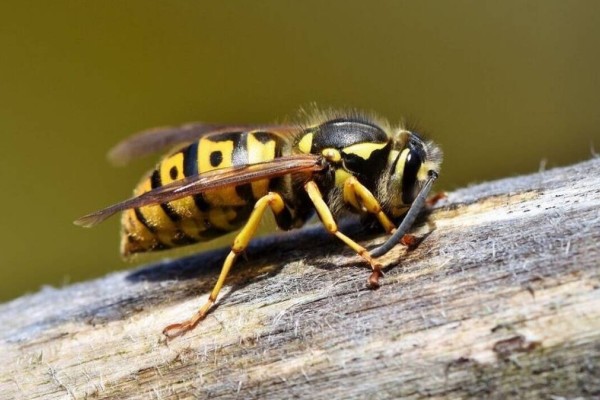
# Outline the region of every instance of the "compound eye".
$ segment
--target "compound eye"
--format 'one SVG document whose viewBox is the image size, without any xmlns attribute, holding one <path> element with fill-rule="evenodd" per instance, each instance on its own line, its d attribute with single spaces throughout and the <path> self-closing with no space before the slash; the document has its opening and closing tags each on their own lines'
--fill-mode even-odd
<svg viewBox="0 0 600 400">
<path fill-rule="evenodd" d="M 402 180 L 402 200 L 404 204 L 411 204 L 414 200 L 418 192 L 417 181 L 417 174 L 423 162 L 420 152 L 419 152 L 414 149 L 410 149 L 405 162 Z"/>
<path fill-rule="evenodd" d="M 420 167 L 423 161 L 418 151 L 411 149 L 408 154 L 407 157 L 405 167 L 405 172 L 410 172 L 414 171 L 416 175 L 416 173 Z"/>
</svg>

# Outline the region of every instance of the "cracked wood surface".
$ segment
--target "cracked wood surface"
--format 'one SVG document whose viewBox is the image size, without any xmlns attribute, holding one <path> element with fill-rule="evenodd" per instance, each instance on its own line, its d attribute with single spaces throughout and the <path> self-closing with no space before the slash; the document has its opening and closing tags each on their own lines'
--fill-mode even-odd
<svg viewBox="0 0 600 400">
<path fill-rule="evenodd" d="M 364 287 L 369 271 L 359 258 L 317 227 L 268 237 L 255 242 L 248 251 L 249 262 L 238 262 L 214 311 L 192 333 L 165 343 L 160 332 L 165 325 L 186 318 L 200 305 L 215 282 L 226 248 L 174 261 L 168 261 L 61 288 L 48 288 L 0 306 L 0 399 L 114 398 L 367 398 L 478 397 L 505 398 L 600 397 L 600 158 L 572 166 L 478 185 L 452 192 L 415 230 L 423 235 L 433 223 L 436 227 L 412 252 L 400 246 L 382 258 L 387 270 L 380 289 L 374 292 Z M 384 241 L 382 235 L 370 240 L 363 234 L 361 241 L 371 247 Z"/>
</svg>

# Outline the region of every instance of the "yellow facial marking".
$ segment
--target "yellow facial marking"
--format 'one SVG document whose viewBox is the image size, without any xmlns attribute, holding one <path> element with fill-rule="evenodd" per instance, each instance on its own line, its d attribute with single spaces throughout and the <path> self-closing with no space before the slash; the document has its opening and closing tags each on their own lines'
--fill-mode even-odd
<svg viewBox="0 0 600 400">
<path fill-rule="evenodd" d="M 400 152 L 396 150 L 391 150 L 389 155 L 388 158 L 388 165 L 391 165 L 395 160 L 398 156 Z"/>
<path fill-rule="evenodd" d="M 264 143 L 257 139 L 254 134 L 250 133 L 247 136 L 247 142 L 248 160 L 250 164 L 273 160 L 275 157 L 276 142 L 274 140 L 270 140 Z M 256 199 L 260 198 L 267 194 L 268 191 L 269 179 L 264 179 L 251 183 L 253 195 Z"/>
<path fill-rule="evenodd" d="M 434 169 L 435 168 L 435 164 L 431 162 L 424 162 L 419 169 L 417 173 L 417 179 L 421 181 L 424 181 L 428 179 L 428 173 L 429 171 Z"/>
<path fill-rule="evenodd" d="M 389 143 L 357 143 L 359 144 L 352 145 L 344 148 L 343 152 L 347 154 L 352 154 L 366 160 L 370 158 L 372 153 L 377 150 L 384 148 Z"/>
<path fill-rule="evenodd" d="M 313 139 L 313 133 L 306 133 L 302 138 L 298 144 L 298 146 L 299 150 L 303 153 L 308 154 L 311 152 Z"/>
<path fill-rule="evenodd" d="M 338 162 L 341 160 L 341 156 L 340 152 L 336 149 L 332 148 L 327 148 L 322 150 L 322 155 L 329 161 L 334 162 Z"/>
<path fill-rule="evenodd" d="M 400 157 L 396 165 L 395 169 L 394 174 L 399 177 L 403 175 L 405 165 L 407 157 L 409 153 L 409 149 L 408 148 L 401 151 Z"/>
</svg>

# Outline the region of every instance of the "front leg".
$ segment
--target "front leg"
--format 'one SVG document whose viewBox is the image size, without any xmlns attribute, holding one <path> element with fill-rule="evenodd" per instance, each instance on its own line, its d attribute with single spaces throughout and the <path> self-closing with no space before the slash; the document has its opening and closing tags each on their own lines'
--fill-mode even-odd
<svg viewBox="0 0 600 400">
<path fill-rule="evenodd" d="M 388 234 L 394 234 L 396 227 L 382 209 L 378 201 L 369 190 L 354 177 L 350 177 L 345 181 L 343 191 L 344 201 L 352 206 L 359 211 L 365 211 L 375 215 L 381 225 Z M 401 238 L 400 243 L 409 247 L 414 247 L 418 242 L 417 238 L 414 235 L 406 234 Z"/>
<path fill-rule="evenodd" d="M 396 227 L 389 218 L 383 211 L 378 201 L 368 189 L 358 181 L 357 177 L 351 176 L 344 182 L 343 193 L 344 201 L 359 211 L 365 211 L 375 215 L 379 222 L 387 233 L 390 234 L 395 231 Z"/>
<path fill-rule="evenodd" d="M 383 275 L 381 270 L 382 266 L 379 262 L 375 261 L 371 256 L 368 251 L 350 238 L 339 231 L 331 211 L 323 199 L 322 195 L 318 187 L 314 181 L 310 181 L 304 185 L 304 187 L 310 198 L 324 226 L 329 232 L 337 237 L 350 247 L 370 265 L 372 269 L 372 273 L 368 280 L 368 286 L 374 289 L 379 287 L 379 280 Z"/>
</svg>

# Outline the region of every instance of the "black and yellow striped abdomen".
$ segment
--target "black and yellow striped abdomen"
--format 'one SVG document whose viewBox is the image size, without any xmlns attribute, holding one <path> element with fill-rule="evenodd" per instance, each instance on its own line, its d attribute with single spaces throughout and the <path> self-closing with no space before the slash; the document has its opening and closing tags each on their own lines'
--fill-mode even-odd
<svg viewBox="0 0 600 400">
<path fill-rule="evenodd" d="M 268 192 L 270 182 L 266 179 L 238 186 L 215 190 L 165 203 L 126 210 L 122 217 L 122 230 L 121 253 L 125 256 L 135 253 L 160 250 L 208 240 L 237 229 L 245 222 L 256 201 Z M 285 143 L 280 137 L 273 133 L 258 131 L 252 132 L 227 132 L 204 137 L 175 153 L 163 159 L 153 171 L 134 189 L 134 195 L 137 196 L 150 190 L 183 178 L 217 169 L 268 161 L 281 156 Z"/>
</svg>

